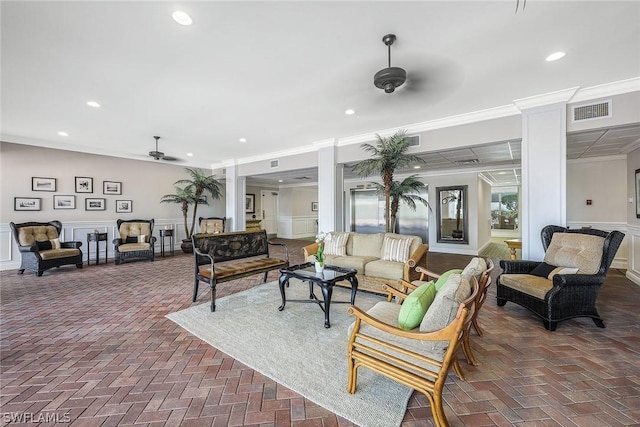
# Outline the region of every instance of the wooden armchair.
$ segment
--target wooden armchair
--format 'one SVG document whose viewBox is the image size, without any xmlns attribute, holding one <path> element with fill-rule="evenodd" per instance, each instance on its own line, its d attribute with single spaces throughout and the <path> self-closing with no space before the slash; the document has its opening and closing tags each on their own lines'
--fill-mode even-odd
<svg viewBox="0 0 640 427">
<path fill-rule="evenodd" d="M 474 276 L 452 275 L 437 294 L 418 328 L 407 330 L 399 328 L 397 322 L 399 305 L 391 302 L 379 302 L 373 308 L 365 312 L 355 306 L 350 306 L 348 312 L 355 317 L 348 344 L 348 373 L 347 392 L 356 393 L 357 369 L 363 366 L 405 385 L 425 395 L 429 401 L 436 426 L 448 426 L 442 403 L 442 391 L 451 365 L 460 379 L 465 379 L 456 357 L 463 342 L 464 331 L 470 328 L 478 290 L 478 283 Z M 389 287 L 389 292 L 397 292 L 396 296 L 402 300 L 403 294 Z"/>
<path fill-rule="evenodd" d="M 62 228 L 62 223 L 56 220 L 48 222 L 40 222 L 10 223 L 11 230 L 21 256 L 21 264 L 18 272 L 23 275 L 25 268 L 34 271 L 37 276 L 42 276 L 45 270 L 56 267 L 73 264 L 79 269 L 83 267 L 81 246 L 82 242 L 77 241 L 67 242 L 60 242 L 59 238 Z"/>
<path fill-rule="evenodd" d="M 127 220 L 118 219 L 117 224 L 119 237 L 113 240 L 115 252 L 115 264 L 118 265 L 125 261 L 137 259 L 144 259 L 154 261 L 156 237 L 152 235 L 154 224 L 154 219 L 146 220 L 139 219 Z"/>
</svg>

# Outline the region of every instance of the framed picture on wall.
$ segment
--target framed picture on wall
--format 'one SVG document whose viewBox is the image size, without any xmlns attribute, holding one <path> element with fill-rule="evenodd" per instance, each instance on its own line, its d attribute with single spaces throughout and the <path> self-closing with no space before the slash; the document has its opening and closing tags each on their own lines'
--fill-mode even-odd
<svg viewBox="0 0 640 427">
<path fill-rule="evenodd" d="M 93 178 L 87 177 L 75 177 L 75 192 L 78 193 L 93 193 Z"/>
<path fill-rule="evenodd" d="M 75 195 L 53 195 L 53 209 L 75 209 Z"/>
<path fill-rule="evenodd" d="M 255 213 L 255 194 L 246 194 L 245 205 L 245 212 L 248 213 Z"/>
<path fill-rule="evenodd" d="M 103 181 L 103 194 L 108 195 L 121 195 L 122 193 L 122 183 L 120 182 L 108 181 Z"/>
<path fill-rule="evenodd" d="M 116 200 L 116 212 L 119 213 L 131 213 L 132 211 L 132 200 Z"/>
<path fill-rule="evenodd" d="M 56 192 L 56 179 L 54 178 L 32 177 L 32 191 L 45 191 Z"/>
<path fill-rule="evenodd" d="M 311 205 L 311 211 L 316 212 L 314 211 L 318 211 L 318 202 L 312 202 Z"/>
<path fill-rule="evenodd" d="M 106 199 L 102 198 L 86 198 L 85 201 L 85 210 L 89 211 L 100 210 L 105 210 L 106 208 Z"/>
<path fill-rule="evenodd" d="M 14 211 L 41 211 L 41 198 L 23 197 L 14 197 Z"/>
</svg>

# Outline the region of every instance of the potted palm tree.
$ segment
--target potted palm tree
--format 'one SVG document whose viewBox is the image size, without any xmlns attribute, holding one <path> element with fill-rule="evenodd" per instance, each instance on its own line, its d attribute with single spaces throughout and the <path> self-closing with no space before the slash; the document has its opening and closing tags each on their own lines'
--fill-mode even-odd
<svg viewBox="0 0 640 427">
<path fill-rule="evenodd" d="M 356 164 L 352 169 L 362 177 L 366 177 L 379 172 L 383 182 L 385 199 L 385 210 L 384 214 L 385 218 L 386 232 L 392 232 L 391 215 L 391 194 L 393 182 L 393 175 L 396 169 L 406 167 L 412 163 L 419 162 L 424 163 L 423 159 L 417 156 L 405 153 L 409 147 L 409 141 L 404 130 L 400 130 L 393 135 L 389 137 L 384 138 L 379 135 L 376 135 L 378 141 L 376 145 L 365 143 L 360 146 L 366 151 L 372 153 L 372 157 Z"/>
<path fill-rule="evenodd" d="M 199 169 L 191 168 L 185 168 L 190 175 L 190 179 L 182 179 L 175 182 L 176 193 L 163 196 L 161 202 L 180 204 L 184 219 L 185 233 L 186 238 L 182 242 L 181 247 L 184 253 L 192 253 L 192 248 L 191 237 L 194 231 L 197 216 L 198 204 L 208 204 L 205 196 L 207 192 L 212 198 L 218 200 L 221 196 L 221 183 L 212 176 L 209 176 Z M 191 224 L 189 227 L 187 219 L 190 204 L 194 206 L 192 214 Z M 176 185 L 184 185 L 183 189 Z"/>
<path fill-rule="evenodd" d="M 395 232 L 398 212 L 401 201 L 405 203 L 411 210 L 415 211 L 418 203 L 422 204 L 431 210 L 428 200 L 425 199 L 418 194 L 421 190 L 425 190 L 426 186 L 423 182 L 419 180 L 417 175 L 412 175 L 405 178 L 401 182 L 395 181 L 392 182 L 391 195 L 390 216 L 391 230 Z M 377 183 L 372 183 L 377 189 L 379 193 L 384 192 L 384 186 Z"/>
</svg>

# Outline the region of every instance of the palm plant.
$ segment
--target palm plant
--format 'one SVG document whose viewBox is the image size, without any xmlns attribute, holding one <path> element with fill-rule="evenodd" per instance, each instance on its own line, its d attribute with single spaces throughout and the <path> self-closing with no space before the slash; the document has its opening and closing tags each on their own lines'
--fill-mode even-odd
<svg viewBox="0 0 640 427">
<path fill-rule="evenodd" d="M 188 211 L 191 204 L 197 205 L 198 199 L 195 195 L 194 190 L 190 187 L 183 188 L 176 186 L 175 189 L 175 194 L 169 194 L 162 196 L 160 203 L 173 203 L 180 204 L 183 216 L 185 233 L 187 240 L 191 238 L 188 225 Z M 203 200 L 200 200 L 200 202 L 207 203 Z"/>
<path fill-rule="evenodd" d="M 197 215 L 198 204 L 208 204 L 205 199 L 204 193 L 209 193 L 213 199 L 219 199 L 221 196 L 221 183 L 212 176 L 206 175 L 202 170 L 193 168 L 185 168 L 190 175 L 190 179 L 182 179 L 175 182 L 174 184 L 184 184 L 185 186 L 184 190 L 193 192 L 194 198 L 194 206 L 191 226 L 186 235 L 190 239 L 194 231 Z M 185 225 L 186 223 L 186 216 L 185 218 Z"/>
<path fill-rule="evenodd" d="M 391 203 L 390 204 L 393 179 L 393 175 L 396 169 L 405 167 L 415 162 L 425 162 L 420 157 L 406 153 L 409 146 L 409 141 L 406 137 L 406 131 L 401 130 L 389 137 L 384 138 L 379 135 L 376 135 L 378 141 L 376 145 L 365 143 L 361 145 L 364 150 L 372 154 L 372 158 L 364 160 L 355 165 L 352 169 L 362 177 L 367 177 L 375 173 L 379 173 L 383 181 L 385 200 L 385 223 L 387 232 L 392 232 L 390 215 Z"/>
<path fill-rule="evenodd" d="M 419 180 L 417 175 L 412 175 L 405 178 L 400 182 L 396 181 L 392 181 L 391 192 L 390 219 L 391 231 L 395 230 L 397 219 L 397 215 L 401 201 L 405 203 L 411 210 L 415 211 L 418 203 L 422 204 L 431 210 L 428 200 L 425 199 L 418 194 L 421 190 L 425 190 L 426 186 L 423 182 Z M 384 193 L 384 186 L 377 183 L 372 183 L 379 193 Z"/>
</svg>

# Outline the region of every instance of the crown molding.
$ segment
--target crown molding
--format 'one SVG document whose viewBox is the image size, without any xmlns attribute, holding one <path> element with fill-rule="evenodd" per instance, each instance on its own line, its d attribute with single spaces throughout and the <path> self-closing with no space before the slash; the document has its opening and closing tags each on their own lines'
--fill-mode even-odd
<svg viewBox="0 0 640 427">
<path fill-rule="evenodd" d="M 633 92 L 640 91 L 640 77 L 636 77 L 630 79 L 579 89 L 578 91 L 570 101 L 572 103 L 577 102 L 581 102 L 617 95 Z"/>
<path fill-rule="evenodd" d="M 513 103 L 520 111 L 528 109 L 560 103 L 568 103 L 570 99 L 574 96 L 579 89 L 579 87 L 575 87 L 566 89 L 533 96 L 514 100 Z"/>
</svg>

